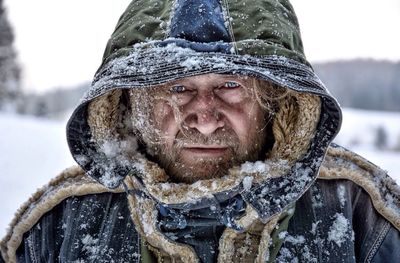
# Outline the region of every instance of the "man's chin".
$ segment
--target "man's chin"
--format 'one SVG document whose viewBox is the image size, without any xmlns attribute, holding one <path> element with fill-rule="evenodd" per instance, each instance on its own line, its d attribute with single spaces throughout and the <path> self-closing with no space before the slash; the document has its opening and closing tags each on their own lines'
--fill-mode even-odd
<svg viewBox="0 0 400 263">
<path fill-rule="evenodd" d="M 215 163 L 215 160 L 211 160 L 214 162 L 207 162 L 207 160 L 203 160 L 195 165 L 191 164 L 181 163 L 175 163 L 167 172 L 173 181 L 177 182 L 188 183 L 193 183 L 200 180 L 214 179 L 223 177 L 223 176 L 227 175 L 228 171 L 231 166 L 225 163 Z"/>
</svg>

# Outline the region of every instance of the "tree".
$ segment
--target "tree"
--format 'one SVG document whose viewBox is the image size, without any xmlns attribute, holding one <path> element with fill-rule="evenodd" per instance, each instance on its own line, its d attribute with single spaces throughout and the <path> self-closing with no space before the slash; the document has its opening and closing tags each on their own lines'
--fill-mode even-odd
<svg viewBox="0 0 400 263">
<path fill-rule="evenodd" d="M 16 99 L 19 93 L 20 83 L 20 69 L 16 62 L 16 55 L 15 51 L 13 47 L 14 37 L 13 31 L 8 20 L 7 15 L 3 6 L 3 0 L 0 0 L 0 110 L 5 108 L 12 107 L 13 103 Z"/>
<path fill-rule="evenodd" d="M 374 144 L 377 149 L 382 150 L 386 149 L 388 145 L 388 136 L 387 132 L 383 126 L 378 126 L 376 130 L 376 134 Z"/>
</svg>

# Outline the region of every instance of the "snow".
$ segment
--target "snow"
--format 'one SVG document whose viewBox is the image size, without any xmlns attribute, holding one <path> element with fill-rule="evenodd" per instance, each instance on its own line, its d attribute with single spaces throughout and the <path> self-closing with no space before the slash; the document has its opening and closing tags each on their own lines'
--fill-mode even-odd
<svg viewBox="0 0 400 263">
<path fill-rule="evenodd" d="M 4 113 L 0 113 L 0 169 L 1 173 L 0 178 L 0 197 L 2 201 L 0 207 L 0 237 L 4 237 L 6 227 L 11 221 L 13 215 L 20 206 L 23 203 L 40 187 L 47 183 L 64 169 L 74 164 L 67 145 L 65 134 L 65 122 L 52 121 L 30 117 L 23 117 Z"/>
<path fill-rule="evenodd" d="M 300 235 L 296 236 L 286 235 L 284 239 L 285 242 L 289 242 L 298 245 L 296 244 L 301 244 L 305 243 L 305 239 L 304 236 Z"/>
<path fill-rule="evenodd" d="M 353 231 L 349 228 L 351 227 L 349 221 L 345 218 L 343 214 L 336 213 L 338 214 L 335 215 L 335 219 L 329 230 L 327 239 L 328 241 L 336 243 L 337 246 L 341 247 L 341 244 L 350 238 L 352 241 L 354 238 Z"/>
<path fill-rule="evenodd" d="M 346 190 L 344 185 L 339 185 L 337 191 L 338 198 L 340 202 L 342 208 L 343 207 L 344 207 L 346 201 L 345 196 L 345 192 Z"/>
<path fill-rule="evenodd" d="M 98 245 L 99 241 L 98 239 L 94 238 L 88 234 L 81 240 L 81 241 L 84 246 L 83 245 L 83 250 L 89 253 L 89 258 L 94 259 L 96 258 L 96 255 L 98 255 L 100 248 Z"/>
<path fill-rule="evenodd" d="M 341 130 L 335 140 L 336 143 L 354 149 L 363 149 L 367 151 L 375 150 L 373 146 L 376 139 L 376 130 L 380 127 L 384 128 L 387 135 L 387 148 L 394 148 L 400 144 L 400 113 L 396 112 L 389 112 L 369 111 L 353 109 L 344 109 L 344 116 Z"/>
<path fill-rule="evenodd" d="M 318 225 L 319 224 L 322 222 L 319 220 L 317 222 L 313 222 L 312 224 L 312 228 L 310 232 L 314 235 L 316 235 L 317 231 L 316 233 Z"/>
<path fill-rule="evenodd" d="M 245 191 L 249 191 L 251 189 L 252 183 L 254 178 L 251 176 L 246 176 L 243 180 L 243 187 Z"/>
<path fill-rule="evenodd" d="M 268 172 L 270 168 L 268 166 L 266 163 L 259 161 L 254 162 L 256 163 L 249 162 L 245 162 L 245 163 L 241 165 L 241 169 L 240 172 L 243 173 L 251 174 L 254 173 L 264 173 Z"/>
<path fill-rule="evenodd" d="M 373 163 L 377 165 L 387 172 L 393 178 L 399 182 L 400 178 L 400 167 L 399 163 L 400 157 L 400 112 L 390 112 L 370 111 L 346 108 L 343 112 L 343 124 L 340 132 L 334 141 L 335 142 L 349 149 L 366 158 Z M 387 144 L 383 150 L 378 151 L 374 145 L 379 127 L 383 128 L 387 137 Z"/>
<path fill-rule="evenodd" d="M 31 117 L 25 117 L 0 112 L 0 197 L 2 201 L 0 205 L 0 238 L 5 235 L 7 225 L 11 222 L 13 215 L 20 205 L 27 200 L 36 189 L 42 186 L 66 168 L 75 164 L 69 152 L 65 136 L 65 127 L 66 121 L 53 121 Z M 349 109 L 345 109 L 343 127 L 336 141 L 353 150 L 389 172 L 395 179 L 400 180 L 399 162 L 400 158 L 400 152 L 396 152 L 389 149 L 385 151 L 377 151 L 370 143 L 373 139 L 375 125 L 383 125 L 388 135 L 388 148 L 393 148 L 400 135 L 400 113 L 373 112 Z M 269 169 L 264 163 L 260 162 L 256 165 L 242 166 L 243 172 L 250 172 L 254 169 L 261 173 Z M 244 184 L 250 186 L 250 177 Z M 354 146 L 354 138 L 359 142 Z M 139 163 L 137 168 L 141 169 Z"/>
</svg>

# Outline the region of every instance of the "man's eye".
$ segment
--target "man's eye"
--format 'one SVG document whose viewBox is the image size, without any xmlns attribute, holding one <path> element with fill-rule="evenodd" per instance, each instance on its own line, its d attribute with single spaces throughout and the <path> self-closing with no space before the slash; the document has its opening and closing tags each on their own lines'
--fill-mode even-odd
<svg viewBox="0 0 400 263">
<path fill-rule="evenodd" d="M 172 87 L 168 90 L 172 93 L 182 93 L 188 90 L 183 86 L 181 85 L 177 85 Z"/>
<path fill-rule="evenodd" d="M 229 82 L 225 82 L 223 87 L 225 88 L 234 89 L 232 88 L 237 88 L 241 86 L 239 83 L 231 81 L 227 81 Z"/>
</svg>

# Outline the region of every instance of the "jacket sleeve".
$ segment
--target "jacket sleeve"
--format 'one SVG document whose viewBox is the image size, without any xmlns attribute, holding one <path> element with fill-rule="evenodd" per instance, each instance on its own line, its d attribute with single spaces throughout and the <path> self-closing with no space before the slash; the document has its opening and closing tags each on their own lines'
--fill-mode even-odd
<svg viewBox="0 0 400 263">
<path fill-rule="evenodd" d="M 105 193 L 103 194 L 96 194 L 77 197 L 71 197 L 65 200 L 43 216 L 37 224 L 24 234 L 22 243 L 17 250 L 17 258 L 18 262 L 110 262 L 136 262 L 140 256 L 140 242 L 139 237 L 134 228 L 127 205 L 125 194 L 119 194 Z"/>
<path fill-rule="evenodd" d="M 358 262 L 373 262 L 377 263 L 392 262 L 400 262 L 400 250 L 398 249 L 400 246 L 400 233 L 394 226 L 381 215 L 377 211 L 374 207 L 371 201 L 371 197 L 362 189 L 358 187 L 358 191 L 355 203 L 353 203 L 353 226 L 355 234 L 355 241 L 357 254 L 359 255 Z"/>
<path fill-rule="evenodd" d="M 371 261 L 372 262 L 377 263 L 396 262 L 400 262 L 400 234 L 398 230 L 392 226 L 390 226 L 388 231 L 386 235 L 383 239 L 383 241 L 380 245 L 376 253 L 373 257 Z"/>
</svg>

